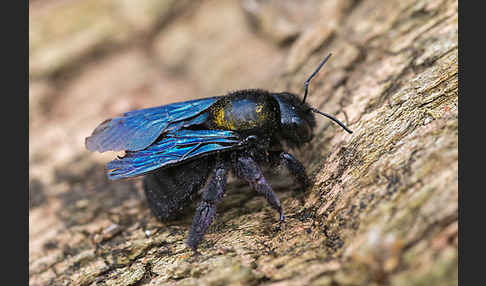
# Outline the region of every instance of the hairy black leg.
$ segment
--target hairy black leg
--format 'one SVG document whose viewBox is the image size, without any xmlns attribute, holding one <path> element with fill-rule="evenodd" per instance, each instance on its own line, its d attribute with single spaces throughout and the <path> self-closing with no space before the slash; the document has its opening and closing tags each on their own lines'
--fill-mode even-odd
<svg viewBox="0 0 486 286">
<path fill-rule="evenodd" d="M 305 168 L 293 155 L 283 151 L 271 151 L 270 154 L 270 160 L 273 166 L 282 165 L 286 167 L 295 179 L 300 186 L 300 187 L 305 188 L 309 186 L 310 182 L 305 171 Z"/>
<path fill-rule="evenodd" d="M 203 190 L 202 198 L 197 208 L 189 233 L 187 241 L 187 245 L 191 247 L 196 254 L 197 252 L 197 247 L 213 220 L 216 213 L 216 204 L 221 201 L 224 194 L 227 179 L 228 167 L 226 163 L 222 162 L 218 162 L 215 167 L 207 184 Z"/>
<path fill-rule="evenodd" d="M 184 208 L 191 203 L 197 192 L 205 183 L 212 167 L 214 166 L 214 162 L 213 158 L 208 158 L 204 160 L 197 160 L 166 169 L 158 170 L 145 176 L 143 180 L 143 186 L 148 204 L 153 213 L 159 220 L 164 221 L 180 217 Z"/>
<path fill-rule="evenodd" d="M 168 188 L 163 188 L 163 184 L 161 184 L 160 177 L 155 174 L 149 174 L 144 177 L 143 182 L 143 187 L 147 201 L 148 205 L 153 213 L 159 220 L 163 221 L 173 219 L 177 217 L 179 207 L 184 204 L 180 201 L 174 201 L 170 199 L 170 195 L 171 194 L 167 193 Z"/>
<path fill-rule="evenodd" d="M 260 194 L 264 195 L 268 203 L 275 209 L 279 212 L 280 217 L 280 221 L 284 221 L 285 219 L 281 205 L 281 203 L 269 184 L 265 179 L 263 175 L 262 171 L 260 167 L 251 156 L 241 156 L 236 159 L 234 168 L 235 174 L 238 177 L 247 181 L 254 190 L 255 190 Z"/>
</svg>

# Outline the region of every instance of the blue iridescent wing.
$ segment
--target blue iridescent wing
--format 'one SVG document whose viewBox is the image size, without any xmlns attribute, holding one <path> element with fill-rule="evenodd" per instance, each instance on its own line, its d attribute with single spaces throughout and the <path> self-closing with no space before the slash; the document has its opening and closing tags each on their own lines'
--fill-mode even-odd
<svg viewBox="0 0 486 286">
<path fill-rule="evenodd" d="M 91 151 L 105 152 L 110 150 L 115 151 L 127 150 L 128 151 L 136 151 L 144 149 L 153 143 L 162 133 L 175 130 L 192 125 L 204 122 L 208 115 L 202 112 L 207 109 L 218 100 L 218 97 L 214 97 L 188 101 L 161 106 L 131 111 L 123 114 L 122 116 L 109 119 L 101 123 L 93 132 L 91 136 L 86 138 L 85 144 L 87 149 Z"/>
<path fill-rule="evenodd" d="M 108 178 L 112 180 L 137 176 L 142 175 L 159 168 L 168 167 L 192 158 L 192 159 L 213 153 L 238 148 L 243 146 L 243 142 L 237 133 L 231 131 L 217 130 L 180 130 L 175 132 L 170 132 L 162 139 L 144 150 L 133 152 L 127 152 L 124 157 L 112 161 L 107 164 L 108 174 Z"/>
</svg>

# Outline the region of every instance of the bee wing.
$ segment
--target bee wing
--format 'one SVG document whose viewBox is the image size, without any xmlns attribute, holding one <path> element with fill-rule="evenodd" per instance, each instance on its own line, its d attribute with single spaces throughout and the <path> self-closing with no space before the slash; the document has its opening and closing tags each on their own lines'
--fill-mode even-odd
<svg viewBox="0 0 486 286">
<path fill-rule="evenodd" d="M 237 133 L 231 131 L 217 130 L 181 130 L 174 132 L 170 132 L 162 139 L 144 150 L 133 152 L 127 152 L 125 156 L 121 158 L 113 160 L 107 164 L 108 174 L 108 178 L 112 180 L 133 177 L 145 174 L 159 168 L 171 166 L 184 161 L 221 151 L 235 149 L 243 146 L 243 142 Z"/>
<path fill-rule="evenodd" d="M 208 115 L 200 112 L 204 111 L 217 101 L 218 97 L 213 97 L 188 101 L 161 106 L 131 111 L 123 114 L 122 116 L 109 119 L 101 123 L 85 141 L 86 148 L 91 151 L 105 152 L 110 150 L 115 151 L 127 150 L 128 151 L 136 151 L 144 149 L 154 142 L 161 134 L 168 130 L 177 130 L 182 127 L 204 122 Z"/>
</svg>

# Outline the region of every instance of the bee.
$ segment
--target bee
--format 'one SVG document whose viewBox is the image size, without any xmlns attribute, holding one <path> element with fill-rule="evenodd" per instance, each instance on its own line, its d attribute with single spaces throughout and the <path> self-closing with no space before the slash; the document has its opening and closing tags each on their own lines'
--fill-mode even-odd
<svg viewBox="0 0 486 286">
<path fill-rule="evenodd" d="M 313 138 L 313 131 L 316 125 L 314 113 L 328 117 L 350 133 L 353 132 L 336 118 L 312 107 L 306 103 L 309 83 L 331 56 L 330 53 L 305 81 L 303 100 L 291 92 L 271 92 L 259 89 L 251 89 L 235 91 L 223 96 L 204 98 L 126 112 L 120 116 L 106 120 L 100 124 L 85 141 L 86 148 L 92 152 L 125 151 L 124 155 L 118 157 L 107 164 L 107 177 L 112 180 L 143 176 L 143 187 L 149 207 L 154 215 L 161 221 L 177 218 L 185 207 L 191 203 L 197 193 L 201 194 L 186 243 L 196 254 L 198 245 L 214 219 L 217 205 L 223 199 L 228 173 L 232 172 L 237 178 L 244 180 L 259 194 L 264 196 L 271 207 L 279 213 L 279 220 L 283 222 L 285 217 L 280 201 L 263 175 L 262 167 L 284 165 L 300 186 L 304 188 L 310 184 L 303 165 L 291 154 L 284 151 L 284 147 L 299 148 Z"/>
</svg>

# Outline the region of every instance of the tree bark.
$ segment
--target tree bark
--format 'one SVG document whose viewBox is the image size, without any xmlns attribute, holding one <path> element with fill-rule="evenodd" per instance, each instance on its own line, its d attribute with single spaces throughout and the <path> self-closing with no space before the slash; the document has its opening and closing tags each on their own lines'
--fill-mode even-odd
<svg viewBox="0 0 486 286">
<path fill-rule="evenodd" d="M 89 27 L 84 26 L 77 0 L 42 6 L 31 5 L 30 57 L 30 166 L 29 263 L 30 285 L 458 285 L 458 2 L 449 0 L 363 1 L 306 1 L 299 10 L 289 1 L 207 1 L 151 6 L 149 1 L 142 1 L 147 9 L 164 16 L 140 22 L 136 15 L 124 16 L 110 14 L 129 9 L 123 1 L 100 1 L 91 14 Z M 109 182 L 105 177 L 104 164 L 115 155 L 89 154 L 84 148 L 84 138 L 104 119 L 132 109 L 163 104 L 182 99 L 224 94 L 225 90 L 256 87 L 302 94 L 304 80 L 330 51 L 333 55 L 310 85 L 309 103 L 320 110 L 335 115 L 354 131 L 352 136 L 324 117 L 319 118 L 313 141 L 300 150 L 291 150 L 306 167 L 313 184 L 304 190 L 295 187 L 285 175 L 272 175 L 270 181 L 281 201 L 286 217 L 285 224 L 278 224 L 278 214 L 246 185 L 234 179 L 229 185 L 214 222 L 199 248 L 201 255 L 195 256 L 185 244 L 194 208 L 178 220 L 166 223 L 158 222 L 148 209 L 139 180 Z M 70 16 L 71 26 L 82 27 L 65 33 L 53 28 L 56 16 L 66 22 L 63 12 Z M 124 36 L 110 28 L 114 19 L 120 19 Z"/>
</svg>

